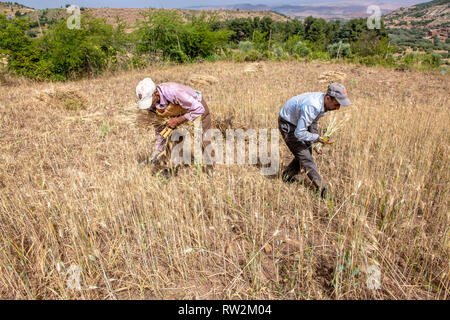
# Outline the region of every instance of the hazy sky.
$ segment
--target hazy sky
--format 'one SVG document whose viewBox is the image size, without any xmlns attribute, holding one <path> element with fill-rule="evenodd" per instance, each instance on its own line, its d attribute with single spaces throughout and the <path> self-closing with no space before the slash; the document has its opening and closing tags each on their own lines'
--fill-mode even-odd
<svg viewBox="0 0 450 320">
<path fill-rule="evenodd" d="M 359 1 L 353 0 L 301 0 L 303 1 L 295 0 L 9 0 L 15 2 L 16 1 L 27 6 L 38 9 L 47 8 L 58 8 L 67 4 L 77 5 L 81 7 L 99 7 L 122 8 L 146 8 L 150 7 L 159 8 L 183 8 L 193 6 L 208 5 L 231 4 L 242 4 L 242 3 L 279 5 L 286 4 L 297 5 L 318 3 L 345 2 L 351 2 L 356 3 Z M 416 3 L 425 2 L 429 0 L 419 0 L 415 1 L 407 0 L 395 0 L 391 2 L 405 3 L 409 5 L 412 2 Z M 373 3 L 389 3 L 392 1 L 386 0 L 372 0 Z"/>
</svg>

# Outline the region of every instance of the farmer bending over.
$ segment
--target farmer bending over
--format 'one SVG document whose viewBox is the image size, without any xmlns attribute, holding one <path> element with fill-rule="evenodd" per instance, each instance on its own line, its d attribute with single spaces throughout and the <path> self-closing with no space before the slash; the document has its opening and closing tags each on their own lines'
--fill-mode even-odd
<svg viewBox="0 0 450 320">
<path fill-rule="evenodd" d="M 303 167 L 308 177 L 313 183 L 324 199 L 327 194 L 326 181 L 322 179 L 312 156 L 312 143 L 320 143 L 325 144 L 329 142 L 328 137 L 319 135 L 318 126 L 318 120 L 329 111 L 339 110 L 340 106 L 349 106 L 351 103 L 347 96 L 347 92 L 344 86 L 338 83 L 331 83 L 328 88 L 326 93 L 316 92 L 302 94 L 292 98 L 283 106 L 279 113 L 279 120 L 278 118 L 279 129 L 285 142 L 289 149 L 293 153 L 294 158 L 282 174 L 283 181 L 288 182 L 294 181 L 294 176 L 298 174 Z"/>
<path fill-rule="evenodd" d="M 177 117 L 170 118 L 167 124 L 171 129 L 175 129 L 184 122 L 188 121 L 192 122 L 199 117 L 201 117 L 203 133 L 211 127 L 211 118 L 209 109 L 200 92 L 196 91 L 189 87 L 178 83 L 168 82 L 157 85 L 149 78 L 145 78 L 136 86 L 136 93 L 139 101 L 138 102 L 139 109 L 154 111 L 158 110 L 163 111 L 171 104 L 179 105 L 186 110 L 186 113 Z M 161 127 L 155 127 L 156 139 L 154 150 L 151 158 L 154 162 L 164 150 L 167 139 L 163 138 L 160 133 L 165 128 Z M 207 144 L 203 141 L 203 148 Z"/>
</svg>

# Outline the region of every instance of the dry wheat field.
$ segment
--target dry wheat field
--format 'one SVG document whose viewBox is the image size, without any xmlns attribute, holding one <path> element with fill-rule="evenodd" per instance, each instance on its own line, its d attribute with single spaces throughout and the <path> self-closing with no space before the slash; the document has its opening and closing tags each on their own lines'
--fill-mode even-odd
<svg viewBox="0 0 450 320">
<path fill-rule="evenodd" d="M 449 299 L 450 277 L 449 260 L 449 103 L 450 81 L 446 74 L 409 72 L 341 64 L 310 62 L 263 62 L 253 65 L 217 62 L 180 66 L 150 67 L 144 70 L 116 73 L 97 78 L 63 83 L 39 83 L 13 78 L 4 79 L 0 91 L 0 299 Z M 195 166 L 182 167 L 175 178 L 168 179 L 144 166 L 134 180 L 128 181 L 140 160 L 152 151 L 154 130 L 136 125 L 137 104 L 134 86 L 145 77 L 151 77 L 155 82 L 174 81 L 188 84 L 192 74 L 214 76 L 218 81 L 199 83 L 195 88 L 203 93 L 216 124 L 225 122 L 232 128 L 277 128 L 278 109 L 292 96 L 309 91 L 324 91 L 334 76 L 346 85 L 353 105 L 321 118 L 319 126 L 324 130 L 331 118 L 348 119 L 334 137 L 335 144 L 324 148 L 324 155 L 315 157 L 320 172 L 329 182 L 335 196 L 333 201 L 321 200 L 306 183 L 285 184 L 278 176 L 263 176 L 256 165 L 217 165 L 210 176 Z M 281 171 L 292 157 L 280 136 Z"/>
</svg>

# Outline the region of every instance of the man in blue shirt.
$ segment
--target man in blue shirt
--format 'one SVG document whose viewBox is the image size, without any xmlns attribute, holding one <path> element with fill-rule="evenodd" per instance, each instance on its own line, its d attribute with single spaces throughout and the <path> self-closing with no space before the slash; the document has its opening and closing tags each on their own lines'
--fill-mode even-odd
<svg viewBox="0 0 450 320">
<path fill-rule="evenodd" d="M 294 180 L 294 176 L 298 174 L 303 167 L 309 178 L 321 193 L 321 197 L 325 198 L 327 194 L 326 181 L 322 179 L 312 156 L 312 143 L 327 143 L 328 139 L 326 136 L 320 136 L 318 129 L 318 120 L 330 111 L 339 110 L 340 106 L 349 106 L 351 103 L 347 96 L 347 92 L 344 86 L 338 83 L 331 83 L 328 88 L 326 93 L 316 92 L 302 94 L 292 98 L 283 106 L 279 113 L 278 123 L 280 132 L 290 151 L 294 154 L 294 158 L 282 174 L 283 181 L 290 182 Z"/>
</svg>

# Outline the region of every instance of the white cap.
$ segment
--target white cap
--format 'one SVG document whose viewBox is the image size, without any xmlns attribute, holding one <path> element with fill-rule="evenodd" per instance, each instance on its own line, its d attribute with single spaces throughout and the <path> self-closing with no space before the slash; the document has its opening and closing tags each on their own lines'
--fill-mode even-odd
<svg viewBox="0 0 450 320">
<path fill-rule="evenodd" d="M 149 78 L 146 78 L 139 82 L 139 83 L 136 88 L 136 94 L 139 101 L 138 100 L 138 105 L 139 109 L 144 109 L 142 110 L 148 109 L 151 107 L 152 103 L 152 96 L 155 90 L 156 90 L 156 86 L 154 82 Z"/>
</svg>

